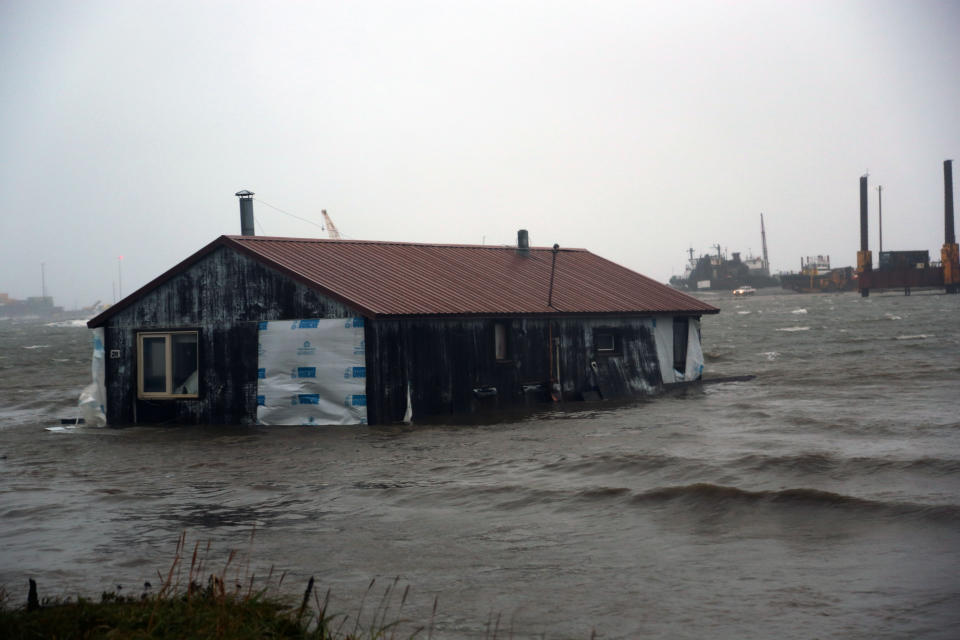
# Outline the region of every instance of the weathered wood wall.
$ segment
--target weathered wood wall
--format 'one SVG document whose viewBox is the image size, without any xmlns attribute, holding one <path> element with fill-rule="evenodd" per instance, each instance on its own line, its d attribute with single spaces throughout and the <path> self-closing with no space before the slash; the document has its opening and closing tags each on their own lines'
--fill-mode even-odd
<svg viewBox="0 0 960 640">
<path fill-rule="evenodd" d="M 344 317 L 359 315 L 347 307 L 238 252 L 220 248 L 109 319 L 105 331 L 106 354 L 118 349 L 120 357 L 106 359 L 107 389 L 107 418 L 110 425 L 160 422 L 224 424 L 251 423 L 256 416 L 257 321 L 278 319 Z M 195 329 L 199 331 L 200 398 L 180 400 L 138 400 L 137 395 L 137 353 L 136 334 L 141 330 Z"/>
<path fill-rule="evenodd" d="M 660 369 L 648 318 L 619 316 L 607 317 L 441 319 L 437 318 L 380 318 L 367 323 L 368 407 L 370 423 L 387 423 L 401 420 L 406 409 L 409 384 L 414 418 L 498 409 L 548 400 L 551 375 L 550 337 L 559 341 L 559 379 L 564 399 L 580 399 L 594 395 L 608 399 L 650 392 L 661 385 Z M 498 322 L 508 323 L 508 359 L 501 361 L 495 359 L 494 324 Z M 615 353 L 599 353 L 593 344 L 595 331 L 611 331 L 619 337 Z M 496 395 L 474 391 L 495 388 Z"/>
</svg>

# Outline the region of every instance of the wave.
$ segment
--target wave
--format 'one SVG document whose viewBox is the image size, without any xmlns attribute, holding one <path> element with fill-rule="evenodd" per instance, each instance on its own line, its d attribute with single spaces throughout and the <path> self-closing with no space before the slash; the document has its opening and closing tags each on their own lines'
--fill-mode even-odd
<svg viewBox="0 0 960 640">
<path fill-rule="evenodd" d="M 715 510 L 740 506 L 765 506 L 829 509 L 842 509 L 844 513 L 859 514 L 888 515 L 902 517 L 912 517 L 939 521 L 960 522 L 960 505 L 929 505 L 905 502 L 891 502 L 866 499 L 810 488 L 750 491 L 734 487 L 704 483 L 688 485 L 657 488 L 634 496 L 631 501 L 637 505 L 681 503 L 709 507 Z"/>
<path fill-rule="evenodd" d="M 787 332 L 793 332 L 806 331 L 811 328 L 808 326 L 796 326 L 792 327 L 788 327 L 780 328 L 776 329 L 776 331 Z"/>
<path fill-rule="evenodd" d="M 806 314 L 808 313 L 807 309 L 803 308 L 799 308 L 791 311 L 791 314 L 795 314 L 799 315 Z"/>
<path fill-rule="evenodd" d="M 679 465 L 683 460 L 673 456 L 658 454 L 620 454 L 612 453 L 587 456 L 573 460 L 564 459 L 544 465 L 545 470 L 598 474 L 622 472 L 643 473 Z"/>
<path fill-rule="evenodd" d="M 639 492 L 628 487 L 603 485 L 572 488 L 529 487 L 520 484 L 436 486 L 429 497 L 430 503 L 444 502 L 463 508 L 510 510 L 539 509 L 543 508 L 567 512 L 570 508 L 613 509 L 620 511 L 629 506 L 637 508 L 680 508 L 694 515 L 720 515 L 731 513 L 733 517 L 742 517 L 735 510 L 746 508 L 757 510 L 796 511 L 802 513 L 811 511 L 826 512 L 842 516 L 868 516 L 882 518 L 916 519 L 949 523 L 953 526 L 960 525 L 960 504 L 930 504 L 862 498 L 813 488 L 791 488 L 776 490 L 749 490 L 731 486 L 702 482 L 693 484 L 664 486 Z M 393 495 L 399 504 L 422 505 L 426 497 L 422 491 L 401 491 Z M 391 494 L 400 487 L 387 486 L 377 487 Z"/>
<path fill-rule="evenodd" d="M 932 334 L 916 334 L 914 335 L 905 335 L 897 336 L 893 339 L 898 340 L 922 340 L 937 337 Z"/>
<path fill-rule="evenodd" d="M 850 477 L 889 472 L 907 472 L 946 476 L 960 473 L 960 460 L 928 457 L 909 459 L 875 458 L 869 457 L 845 458 L 819 453 L 807 453 L 798 455 L 770 456 L 755 454 L 741 457 L 729 466 L 756 472 L 763 471 L 791 472 L 805 474 L 828 474 L 834 477 Z"/>
</svg>

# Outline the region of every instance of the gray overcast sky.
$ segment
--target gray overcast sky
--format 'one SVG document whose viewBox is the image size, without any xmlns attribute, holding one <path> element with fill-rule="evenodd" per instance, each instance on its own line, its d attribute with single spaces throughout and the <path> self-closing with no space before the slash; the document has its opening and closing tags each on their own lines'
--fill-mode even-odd
<svg viewBox="0 0 960 640">
<path fill-rule="evenodd" d="M 960 2 L 766 2 L 466 1 L 336 2 L 188 2 L 3 0 L 0 7 L 0 291 L 19 298 L 41 293 L 40 262 L 46 262 L 48 292 L 64 307 L 112 300 L 121 254 L 125 295 L 222 234 L 240 233 L 236 190 L 256 191 L 257 234 L 324 237 L 324 232 L 263 204 L 318 222 L 323 208 L 349 238 L 452 243 L 513 244 L 519 227 L 529 229 L 533 245 L 583 247 L 661 281 L 683 270 L 687 247 L 761 253 L 759 214 L 764 212 L 772 269 L 797 269 L 801 255 L 830 254 L 835 266 L 853 265 L 858 244 L 858 176 L 870 170 L 872 250 L 877 248 L 876 186 L 882 183 L 885 249 L 928 249 L 937 260 L 943 239 L 942 160 L 960 156 Z"/>
</svg>

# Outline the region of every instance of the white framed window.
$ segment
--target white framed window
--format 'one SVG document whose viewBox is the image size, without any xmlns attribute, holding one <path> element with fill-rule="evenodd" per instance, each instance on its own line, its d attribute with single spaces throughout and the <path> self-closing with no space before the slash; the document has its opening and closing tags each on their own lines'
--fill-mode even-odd
<svg viewBox="0 0 960 640">
<path fill-rule="evenodd" d="M 168 332 L 139 332 L 137 342 L 138 368 L 138 398 L 197 398 L 199 386 L 198 331 L 170 331 Z"/>
</svg>

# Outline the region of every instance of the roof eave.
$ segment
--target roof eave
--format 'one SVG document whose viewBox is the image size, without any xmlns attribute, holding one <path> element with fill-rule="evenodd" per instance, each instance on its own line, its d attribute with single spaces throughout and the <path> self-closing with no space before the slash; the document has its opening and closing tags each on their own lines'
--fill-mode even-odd
<svg viewBox="0 0 960 640">
<path fill-rule="evenodd" d="M 96 328 L 103 325 L 113 316 L 130 306 L 145 294 L 181 273 L 220 246 L 226 244 L 227 236 L 222 235 L 138 289 L 111 306 L 87 322 L 88 328 Z"/>
</svg>

